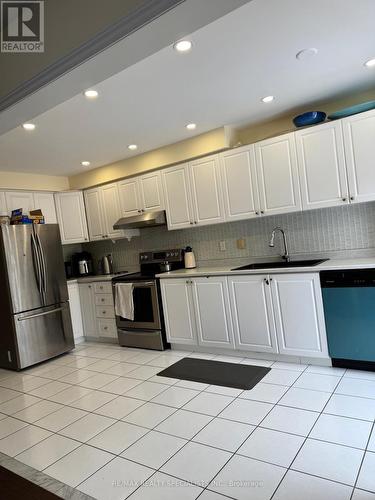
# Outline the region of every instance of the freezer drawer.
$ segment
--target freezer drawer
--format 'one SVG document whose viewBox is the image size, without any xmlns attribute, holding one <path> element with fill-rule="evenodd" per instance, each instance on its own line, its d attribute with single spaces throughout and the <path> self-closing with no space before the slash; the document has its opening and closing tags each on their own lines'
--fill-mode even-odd
<svg viewBox="0 0 375 500">
<path fill-rule="evenodd" d="M 74 343 L 70 312 L 69 303 L 65 303 L 43 308 L 20 314 L 14 316 L 15 323 L 16 339 L 18 347 L 19 363 L 18 368 L 24 368 L 48 359 L 68 351 L 74 348 Z"/>
</svg>

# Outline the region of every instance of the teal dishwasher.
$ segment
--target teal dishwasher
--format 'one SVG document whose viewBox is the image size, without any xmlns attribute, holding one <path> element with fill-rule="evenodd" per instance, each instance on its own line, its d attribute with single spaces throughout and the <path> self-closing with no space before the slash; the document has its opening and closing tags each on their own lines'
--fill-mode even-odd
<svg viewBox="0 0 375 500">
<path fill-rule="evenodd" d="M 326 327 L 330 357 L 334 366 L 372 370 L 375 370 L 375 269 L 361 269 L 359 270 L 324 271 L 320 273 Z"/>
</svg>

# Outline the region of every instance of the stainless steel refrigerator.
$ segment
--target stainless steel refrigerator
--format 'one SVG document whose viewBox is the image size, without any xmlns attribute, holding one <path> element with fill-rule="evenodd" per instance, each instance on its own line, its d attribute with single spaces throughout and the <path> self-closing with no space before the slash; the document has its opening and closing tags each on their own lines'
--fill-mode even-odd
<svg viewBox="0 0 375 500">
<path fill-rule="evenodd" d="M 74 348 L 73 336 L 59 226 L 55 224 L 41 225 L 0 225 L 0 366 L 4 368 L 21 369 L 66 352 Z"/>
</svg>

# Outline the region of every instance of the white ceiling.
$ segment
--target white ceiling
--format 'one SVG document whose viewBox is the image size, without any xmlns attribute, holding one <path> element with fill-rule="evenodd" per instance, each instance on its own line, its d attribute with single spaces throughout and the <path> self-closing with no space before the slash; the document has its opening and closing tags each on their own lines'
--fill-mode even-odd
<svg viewBox="0 0 375 500">
<path fill-rule="evenodd" d="M 33 119 L 38 128 L 32 132 L 25 132 L 20 126 L 0 136 L 0 170 L 66 175 L 82 172 L 81 160 L 89 160 L 93 168 L 190 137 L 226 124 L 256 123 L 305 104 L 308 111 L 310 103 L 375 85 L 375 69 L 369 70 L 363 66 L 364 61 L 375 56 L 375 4 L 374 0 L 346 0 L 344 10 L 342 0 L 254 0 L 190 35 L 194 45 L 190 53 L 182 55 L 167 47 L 95 86 L 99 93 L 99 98 L 91 102 L 80 94 Z M 306 47 L 316 47 L 319 51 L 316 57 L 307 61 L 296 61 L 295 54 Z M 271 94 L 275 96 L 275 102 L 268 104 L 261 103 L 259 98 Z M 185 124 L 195 122 L 199 125 L 193 133 L 186 130 Z M 129 143 L 139 144 L 137 153 L 126 150 Z"/>
</svg>

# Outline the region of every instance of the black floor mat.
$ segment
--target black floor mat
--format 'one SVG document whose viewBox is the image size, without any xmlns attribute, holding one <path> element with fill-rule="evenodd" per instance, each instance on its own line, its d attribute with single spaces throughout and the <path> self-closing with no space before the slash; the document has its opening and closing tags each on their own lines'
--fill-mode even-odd
<svg viewBox="0 0 375 500">
<path fill-rule="evenodd" d="M 186 357 L 158 373 L 157 375 L 160 376 L 192 381 L 247 390 L 252 389 L 271 369 L 266 367 L 232 363 L 210 360 L 199 359 L 191 357 Z"/>
</svg>

